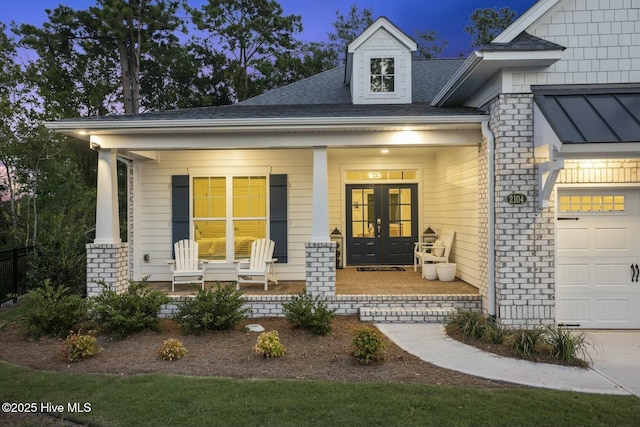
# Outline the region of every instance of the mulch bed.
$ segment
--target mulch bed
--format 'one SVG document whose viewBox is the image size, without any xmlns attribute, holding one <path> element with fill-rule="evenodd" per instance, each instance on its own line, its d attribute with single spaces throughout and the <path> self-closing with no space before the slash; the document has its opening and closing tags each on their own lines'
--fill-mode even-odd
<svg viewBox="0 0 640 427">
<path fill-rule="evenodd" d="M 62 340 L 48 338 L 28 339 L 17 323 L 6 324 L 0 334 L 0 358 L 12 363 L 42 370 L 53 371 L 129 375 L 156 373 L 212 377 L 288 379 L 357 382 L 389 382 L 416 383 L 483 388 L 488 389 L 521 387 L 511 384 L 487 380 L 432 365 L 402 350 L 385 337 L 386 348 L 384 361 L 363 366 L 352 354 L 351 343 L 354 327 L 367 325 L 354 316 L 337 316 L 332 323 L 332 333 L 323 337 L 314 335 L 308 331 L 295 328 L 283 318 L 246 319 L 238 330 L 223 332 L 208 332 L 201 335 L 185 335 L 181 326 L 172 320 L 162 319 L 160 332 L 144 331 L 122 340 L 112 339 L 105 335 L 98 335 L 98 342 L 102 350 L 97 356 L 75 363 L 64 362 L 59 356 Z M 267 330 L 277 330 L 287 351 L 283 358 L 265 359 L 253 351 L 259 333 L 245 331 L 243 326 L 250 323 L 259 323 Z M 170 338 L 179 339 L 190 352 L 178 361 L 169 362 L 161 359 L 157 353 L 163 341 Z"/>
</svg>

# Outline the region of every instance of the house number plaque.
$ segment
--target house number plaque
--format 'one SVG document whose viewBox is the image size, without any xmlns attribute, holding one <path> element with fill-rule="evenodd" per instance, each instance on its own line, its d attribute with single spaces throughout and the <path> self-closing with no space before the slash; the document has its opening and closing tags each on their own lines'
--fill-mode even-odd
<svg viewBox="0 0 640 427">
<path fill-rule="evenodd" d="M 511 193 L 513 194 L 509 194 L 506 198 L 508 203 L 512 205 L 520 205 L 526 203 L 527 199 L 527 198 L 524 194 L 516 193 Z"/>
</svg>

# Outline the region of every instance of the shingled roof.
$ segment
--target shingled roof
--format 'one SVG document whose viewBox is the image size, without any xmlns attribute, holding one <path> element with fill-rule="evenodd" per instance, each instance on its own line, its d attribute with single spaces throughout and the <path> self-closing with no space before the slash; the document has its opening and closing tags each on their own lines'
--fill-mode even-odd
<svg viewBox="0 0 640 427">
<path fill-rule="evenodd" d="M 533 51 L 556 50 L 565 50 L 565 47 L 529 34 L 526 32 L 522 32 L 509 43 L 489 43 L 482 48 L 482 52 L 509 51 Z"/>
<path fill-rule="evenodd" d="M 352 104 L 349 86 L 344 84 L 345 67 L 341 66 L 320 73 L 292 84 L 282 87 L 233 105 L 150 112 L 141 114 L 92 117 L 77 119 L 64 119 L 57 122 L 74 121 L 81 121 L 89 123 L 104 122 L 141 122 L 167 120 L 195 120 L 264 119 L 354 117 L 363 117 L 455 116 L 485 114 L 477 109 L 464 107 L 444 108 L 434 107 L 429 104 L 433 98 L 464 61 L 463 57 L 458 59 L 432 59 L 412 62 L 412 75 L 413 95 L 411 104 L 356 105 Z"/>
<path fill-rule="evenodd" d="M 351 104 L 351 97 L 349 87 L 344 84 L 345 67 L 342 66 L 323 72 L 300 81 L 249 99 L 238 105 L 298 105 L 321 104 Z M 464 57 L 455 59 L 433 59 L 416 61 L 412 61 L 412 77 L 413 91 L 412 102 L 417 103 L 430 103 L 433 98 L 464 61 Z"/>
</svg>

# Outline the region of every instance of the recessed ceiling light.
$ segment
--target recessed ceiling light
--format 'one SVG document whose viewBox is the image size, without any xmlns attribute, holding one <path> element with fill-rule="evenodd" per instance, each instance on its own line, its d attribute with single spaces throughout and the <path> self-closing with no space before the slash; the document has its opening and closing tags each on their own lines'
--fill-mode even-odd
<svg viewBox="0 0 640 427">
<path fill-rule="evenodd" d="M 387 149 L 382 149 L 381 152 L 383 154 L 388 154 L 389 152 L 389 150 Z"/>
</svg>

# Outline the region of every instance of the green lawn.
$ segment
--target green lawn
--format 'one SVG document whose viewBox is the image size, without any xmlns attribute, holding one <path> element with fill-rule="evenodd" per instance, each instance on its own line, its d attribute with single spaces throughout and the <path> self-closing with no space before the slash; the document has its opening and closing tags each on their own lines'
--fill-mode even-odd
<svg viewBox="0 0 640 427">
<path fill-rule="evenodd" d="M 157 374 L 131 376 L 82 374 L 38 371 L 0 361 L 0 403 L 34 403 L 39 410 L 45 404 L 62 405 L 64 418 L 97 426 L 330 426 L 480 426 L 636 426 L 640 425 L 640 399 L 633 396 L 596 395 L 535 389 L 489 390 L 409 384 L 352 383 L 308 381 L 245 380 L 176 376 Z M 0 317 L 0 334 L 2 325 L 17 320 L 20 309 L 2 313 Z M 69 405 L 85 410 L 81 413 L 70 411 Z M 0 426 L 5 415 L 0 411 Z"/>
<path fill-rule="evenodd" d="M 35 371 L 0 361 L 0 401 L 63 405 L 65 417 L 94 425 L 115 426 L 223 426 L 227 425 L 250 426 L 403 426 L 446 425 L 563 426 L 640 426 L 640 398 L 629 396 L 595 395 L 534 389 L 500 390 L 483 390 L 410 384 L 356 384 L 337 382 L 249 380 L 171 376 L 156 374 L 131 376 L 79 374 Z M 90 412 L 69 413 L 69 403 L 90 404 Z"/>
</svg>

